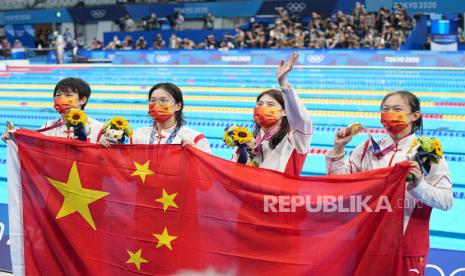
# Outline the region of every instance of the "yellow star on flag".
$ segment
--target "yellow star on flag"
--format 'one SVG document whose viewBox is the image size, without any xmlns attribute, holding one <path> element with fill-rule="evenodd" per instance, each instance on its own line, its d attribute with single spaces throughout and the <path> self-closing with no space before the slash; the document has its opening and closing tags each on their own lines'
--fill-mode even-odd
<svg viewBox="0 0 465 276">
<path fill-rule="evenodd" d="M 156 248 L 158 248 L 162 246 L 165 246 L 172 250 L 171 241 L 172 241 L 178 238 L 177 236 L 170 236 L 166 227 L 165 227 L 162 233 L 160 234 L 153 234 L 158 240 L 158 242 Z"/>
<path fill-rule="evenodd" d="M 48 182 L 56 188 L 64 197 L 63 203 L 55 219 L 59 219 L 68 215 L 78 212 L 95 231 L 96 228 L 88 205 L 110 194 L 111 193 L 96 190 L 86 189 L 82 187 L 76 163 L 76 161 L 74 161 L 66 183 L 55 180 L 47 177 Z"/>
<path fill-rule="evenodd" d="M 135 170 L 131 175 L 132 176 L 140 176 L 141 179 L 144 184 L 145 180 L 145 177 L 148 175 L 154 174 L 154 172 L 153 171 L 149 169 L 150 160 L 149 160 L 142 165 L 134 161 L 134 164 L 136 168 L 136 172 Z"/>
<path fill-rule="evenodd" d="M 138 270 L 140 271 L 140 267 L 141 263 L 147 263 L 148 261 L 141 256 L 142 252 L 142 249 L 139 249 L 138 251 L 134 253 L 129 250 L 127 250 L 127 254 L 128 253 L 130 257 L 128 261 L 125 263 L 134 263 Z"/>
<path fill-rule="evenodd" d="M 155 201 L 163 204 L 163 209 L 165 213 L 170 206 L 173 207 L 178 208 L 177 204 L 175 203 L 174 199 L 177 195 L 177 193 L 169 194 L 163 189 L 162 192 L 162 197 L 155 200 Z"/>
</svg>

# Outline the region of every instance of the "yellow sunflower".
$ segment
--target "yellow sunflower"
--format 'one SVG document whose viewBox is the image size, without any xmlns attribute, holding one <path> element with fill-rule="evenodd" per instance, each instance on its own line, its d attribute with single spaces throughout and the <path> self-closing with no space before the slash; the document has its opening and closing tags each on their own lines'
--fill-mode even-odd
<svg viewBox="0 0 465 276">
<path fill-rule="evenodd" d="M 225 129 L 223 137 L 223 139 L 225 142 L 228 136 L 229 138 L 229 130 L 230 132 L 229 128 L 227 129 Z"/>
<path fill-rule="evenodd" d="M 441 144 L 439 140 L 435 138 L 431 138 L 431 139 L 433 143 L 433 147 L 434 149 L 441 148 Z"/>
<path fill-rule="evenodd" d="M 223 140 L 227 146 L 235 146 L 235 144 L 231 134 L 232 133 L 235 126 L 231 126 L 227 128 L 226 128 L 224 132 L 223 139 Z"/>
<path fill-rule="evenodd" d="M 243 127 L 237 127 L 233 129 L 233 134 L 232 139 L 233 137 L 234 141 L 240 144 L 245 144 L 251 142 L 254 138 L 252 134 L 247 128 Z"/>
<path fill-rule="evenodd" d="M 418 141 L 417 138 L 414 138 L 410 146 L 410 148 L 414 148 L 417 144 Z"/>
<path fill-rule="evenodd" d="M 76 109 L 68 109 L 70 110 L 66 113 L 65 118 L 67 122 L 73 125 L 83 124 L 86 122 L 87 118 L 86 113 L 85 115 L 84 111 Z"/>
<path fill-rule="evenodd" d="M 111 120 L 111 125 L 112 125 L 117 129 L 121 130 L 125 130 L 128 126 L 128 121 L 124 118 L 120 116 L 116 116 L 118 117 L 113 117 Z"/>
<path fill-rule="evenodd" d="M 128 124 L 125 130 L 125 133 L 128 137 L 132 137 L 133 131 L 133 130 L 130 124 L 128 122 Z"/>
<path fill-rule="evenodd" d="M 224 141 L 227 146 L 231 146 L 231 147 L 235 145 L 233 138 L 230 136 L 225 136 L 224 139 Z"/>
<path fill-rule="evenodd" d="M 431 138 L 433 144 L 433 148 L 437 156 L 441 158 L 443 155 L 442 147 L 441 143 L 438 139 L 434 138 Z"/>
</svg>

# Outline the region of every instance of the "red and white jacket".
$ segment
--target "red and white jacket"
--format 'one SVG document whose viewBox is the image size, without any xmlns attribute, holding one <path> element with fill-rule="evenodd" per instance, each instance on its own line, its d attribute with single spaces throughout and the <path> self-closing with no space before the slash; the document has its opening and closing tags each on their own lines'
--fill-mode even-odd
<svg viewBox="0 0 465 276">
<path fill-rule="evenodd" d="M 40 132 L 43 134 L 49 136 L 68 138 L 72 136 L 71 131 L 65 124 L 64 120 L 61 117 L 56 119 L 47 121 L 43 126 L 42 124 L 41 130 L 46 130 Z M 96 120 L 89 117 L 87 117 L 87 121 L 85 127 L 87 135 L 87 141 L 91 143 L 97 143 L 99 134 L 103 126 L 103 124 Z"/>
<path fill-rule="evenodd" d="M 302 170 L 310 146 L 311 138 L 313 131 L 312 123 L 308 112 L 303 103 L 299 101 L 299 98 L 292 88 L 281 88 L 284 98 L 286 114 L 290 127 L 290 131 L 273 150 L 271 147 L 268 139 L 261 142 L 261 150 L 259 150 L 254 158 L 260 168 L 264 168 L 286 173 L 292 175 L 299 176 Z M 259 135 L 265 136 L 265 132 L 261 129 Z"/>
<path fill-rule="evenodd" d="M 211 153 L 210 145 L 207 140 L 203 134 L 190 128 L 185 126 L 181 126 L 173 140 L 171 144 L 181 144 L 183 140 L 193 141 L 196 145 L 197 148 L 207 153 Z M 151 135 L 152 135 L 153 127 L 141 127 L 143 128 L 136 129 L 133 133 L 132 140 L 133 144 L 149 144 Z M 170 128 L 161 130 L 161 138 L 157 131 L 154 132 L 155 137 L 154 144 L 165 144 L 169 137 L 171 133 L 176 129 L 176 125 Z"/>
<path fill-rule="evenodd" d="M 447 210 L 452 207 L 453 201 L 452 185 L 449 174 L 450 175 L 445 159 L 441 158 L 438 164 L 432 164 L 429 174 L 423 177 L 415 188 L 405 192 L 404 213 L 404 221 L 403 225 L 404 233 L 404 256 L 423 256 L 427 255 L 429 248 L 429 221 L 432 208 L 437 208 L 443 210 Z M 415 138 L 415 134 L 411 134 L 396 143 L 389 135 L 376 142 L 380 147 L 381 151 L 393 145 L 392 150 L 387 150 L 382 154 L 377 156 L 370 150 L 371 142 L 364 143 L 355 148 L 348 160 L 344 161 L 344 154 L 338 155 L 334 155 L 332 150 L 328 151 L 326 155 L 327 175 L 341 175 L 387 167 L 395 165 L 397 163 L 409 160 L 408 157 L 415 155 L 415 151 L 408 153 Z"/>
</svg>

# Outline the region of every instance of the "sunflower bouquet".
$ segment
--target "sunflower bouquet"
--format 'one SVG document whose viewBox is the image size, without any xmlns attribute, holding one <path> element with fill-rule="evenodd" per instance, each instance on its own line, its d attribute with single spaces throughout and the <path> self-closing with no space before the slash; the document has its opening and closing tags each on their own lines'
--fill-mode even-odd
<svg viewBox="0 0 465 276">
<path fill-rule="evenodd" d="M 86 127 L 87 121 L 87 116 L 84 111 L 78 109 L 70 108 L 65 114 L 65 124 L 70 132 L 70 133 L 73 132 L 73 138 L 77 137 L 78 140 L 82 141 L 86 141 L 87 137 Z"/>
<path fill-rule="evenodd" d="M 249 158 L 247 148 L 248 145 L 255 145 L 255 139 L 253 135 L 247 128 L 235 125 L 226 128 L 224 134 L 224 143 L 228 146 L 232 146 L 230 147 L 236 146 L 240 149 L 240 153 L 237 162 L 244 164 L 246 164 Z"/>
<path fill-rule="evenodd" d="M 128 121 L 124 118 L 119 116 L 115 117 L 114 117 L 108 121 L 103 125 L 103 129 L 105 138 L 109 141 L 116 144 L 124 144 L 126 136 L 130 139 L 131 139 L 133 131 L 131 126 Z"/>
<path fill-rule="evenodd" d="M 417 161 L 422 169 L 423 175 L 426 175 L 430 172 L 431 166 L 433 163 L 437 164 L 442 157 L 443 159 L 443 153 L 440 141 L 435 138 L 422 137 L 418 137 L 413 140 L 410 148 L 407 154 L 411 154 L 412 152 L 416 152 L 414 155 L 410 155 L 409 158 L 412 161 Z M 407 176 L 407 181 L 411 181 L 415 179 L 414 175 L 410 173 Z"/>
</svg>

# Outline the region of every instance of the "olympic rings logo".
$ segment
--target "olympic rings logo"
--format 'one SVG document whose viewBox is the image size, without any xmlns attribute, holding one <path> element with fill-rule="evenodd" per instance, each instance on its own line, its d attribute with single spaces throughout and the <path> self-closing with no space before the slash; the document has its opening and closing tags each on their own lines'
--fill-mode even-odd
<svg viewBox="0 0 465 276">
<path fill-rule="evenodd" d="M 102 9 L 98 9 L 94 10 L 91 10 L 90 13 L 92 17 L 97 19 L 98 18 L 103 18 L 106 14 L 106 10 Z"/>
<path fill-rule="evenodd" d="M 169 55 L 156 55 L 156 57 L 155 57 L 157 62 L 160 63 L 167 63 L 171 58 L 171 56 Z"/>
<path fill-rule="evenodd" d="M 435 270 L 439 273 L 440 276 L 445 276 L 445 273 L 442 269 L 442 268 L 436 265 L 432 264 L 428 264 L 427 263 L 426 268 L 431 268 Z M 457 268 L 449 275 L 451 276 L 455 276 L 460 274 L 457 273 L 461 272 L 465 272 L 465 268 Z"/>
<path fill-rule="evenodd" d="M 286 7 L 290 12 L 295 13 L 300 13 L 304 11 L 306 7 L 306 3 L 302 2 L 291 2 L 287 4 Z"/>
<path fill-rule="evenodd" d="M 321 63 L 325 58 L 324 55 L 308 55 L 306 58 L 308 62 L 313 64 L 317 63 Z"/>
</svg>

